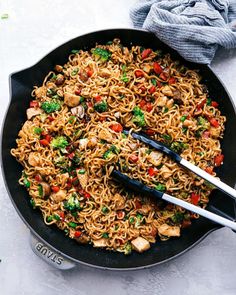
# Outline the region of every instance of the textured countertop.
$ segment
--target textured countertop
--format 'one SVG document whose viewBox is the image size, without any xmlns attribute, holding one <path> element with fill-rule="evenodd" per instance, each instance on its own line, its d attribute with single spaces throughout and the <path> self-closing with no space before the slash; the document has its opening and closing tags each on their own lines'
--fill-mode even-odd
<svg viewBox="0 0 236 295">
<path fill-rule="evenodd" d="M 172 295 L 212 295 L 231 295 L 236 294 L 235 268 L 236 264 L 236 235 L 229 229 L 218 230 L 211 234 L 198 245 L 184 255 L 165 264 L 144 270 L 124 272 L 112 271 L 104 271 L 82 266 L 69 271 L 59 271 L 48 265 L 37 257 L 29 247 L 29 231 L 18 216 L 9 199 L 1 176 L 0 184 L 0 294 L 4 295 L 73 294 L 80 295 L 107 294 L 118 295 L 122 294 L 133 295 L 165 294 Z M 0 2 L 0 14 L 9 13 L 9 19 L 0 19 L 0 117 L 1 123 L 9 101 L 8 86 L 8 75 L 13 72 L 29 66 L 36 62 L 43 56 L 60 44 L 81 34 L 100 29 L 108 28 L 131 27 L 128 12 L 134 0 L 102 0 L 98 1 L 94 0 L 83 1 L 73 0 L 68 1 L 58 0 L 53 1 L 39 0 L 6 0 Z M 236 102 L 236 85 L 235 81 L 236 69 L 236 50 L 227 51 L 221 50 L 217 54 L 212 66 L 214 70 L 221 78 Z"/>
</svg>

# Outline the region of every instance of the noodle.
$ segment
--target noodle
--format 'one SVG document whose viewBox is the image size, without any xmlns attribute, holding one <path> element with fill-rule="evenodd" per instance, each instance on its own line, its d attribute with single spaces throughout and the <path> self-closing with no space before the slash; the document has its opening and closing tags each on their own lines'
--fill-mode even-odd
<svg viewBox="0 0 236 295">
<path fill-rule="evenodd" d="M 210 184 L 181 167 L 167 156 L 150 149 L 142 143 L 123 133 L 123 128 L 144 132 L 151 137 L 164 143 L 177 152 L 184 158 L 215 176 L 214 166 L 220 166 L 223 160 L 219 140 L 223 136 L 225 117 L 221 115 L 216 102 L 209 97 L 205 85 L 201 84 L 198 72 L 188 69 L 161 52 L 134 46 L 130 49 L 122 46 L 120 40 L 116 39 L 106 45 L 98 45 L 90 51 L 74 50 L 64 66 L 57 65 L 45 78 L 42 86 L 34 88 L 32 92 L 33 99 L 27 112 L 27 120 L 22 127 L 16 141 L 17 147 L 12 149 L 11 153 L 24 167 L 19 183 L 27 187 L 33 207 L 40 208 L 43 214 L 44 222 L 49 225 L 55 224 L 70 237 L 81 243 L 90 243 L 96 246 L 129 254 L 132 249 L 141 252 L 150 248 L 149 243 L 155 243 L 158 235 L 162 241 L 180 234 L 180 229 L 191 225 L 191 220 L 198 217 L 177 206 L 164 203 L 157 203 L 150 198 L 139 196 L 135 193 L 128 191 L 121 185 L 113 181 L 110 175 L 114 168 L 151 187 L 160 190 L 204 208 L 208 202 L 208 197 L 213 188 Z"/>
</svg>

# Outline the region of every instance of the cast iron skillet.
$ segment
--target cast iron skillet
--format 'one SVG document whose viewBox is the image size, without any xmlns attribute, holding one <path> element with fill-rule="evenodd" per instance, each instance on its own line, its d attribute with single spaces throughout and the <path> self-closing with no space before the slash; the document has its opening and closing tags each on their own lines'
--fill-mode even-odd
<svg viewBox="0 0 236 295">
<path fill-rule="evenodd" d="M 118 253 L 94 248 L 90 245 L 80 246 L 73 240 L 65 236 L 63 232 L 59 230 L 54 226 L 46 226 L 43 221 L 41 214 L 39 210 L 33 210 L 29 202 L 29 198 L 26 190 L 18 184 L 18 180 L 21 174 L 22 167 L 10 154 L 10 149 L 16 145 L 15 140 L 20 129 L 23 123 L 26 119 L 26 109 L 28 108 L 33 85 L 41 85 L 46 74 L 57 64 L 64 64 L 67 60 L 69 54 L 72 49 L 89 49 L 97 43 L 104 44 L 108 41 L 118 37 L 125 46 L 136 45 L 140 45 L 144 47 L 156 49 L 161 49 L 165 52 L 169 52 L 174 59 L 177 59 L 184 63 L 187 67 L 200 70 L 201 75 L 209 90 L 211 97 L 218 102 L 223 115 L 227 116 L 226 130 L 222 144 L 223 152 L 225 156 L 224 165 L 217 171 L 222 180 L 233 187 L 236 179 L 235 169 L 236 157 L 236 137 L 235 132 L 236 120 L 236 116 L 232 100 L 223 85 L 208 66 L 196 64 L 184 61 L 176 52 L 164 44 L 152 34 L 141 30 L 125 29 L 114 29 L 95 32 L 84 35 L 67 42 L 54 50 L 46 56 L 35 65 L 29 68 L 13 74 L 10 77 L 10 81 L 11 101 L 3 124 L 1 153 L 2 159 L 2 167 L 6 185 L 11 199 L 15 207 L 22 219 L 34 234 L 46 244 L 66 257 L 78 262 L 98 267 L 113 269 L 134 269 L 148 267 L 166 261 L 183 253 L 195 245 L 209 233 L 214 230 L 221 227 L 203 218 L 194 221 L 192 226 L 183 230 L 180 238 L 172 239 L 165 242 L 158 241 L 150 250 L 140 254 L 134 252 L 128 256 Z M 235 221 L 234 201 L 229 197 L 224 195 L 216 189 L 212 194 L 210 204 L 207 208 L 212 211 L 218 211 Z"/>
</svg>

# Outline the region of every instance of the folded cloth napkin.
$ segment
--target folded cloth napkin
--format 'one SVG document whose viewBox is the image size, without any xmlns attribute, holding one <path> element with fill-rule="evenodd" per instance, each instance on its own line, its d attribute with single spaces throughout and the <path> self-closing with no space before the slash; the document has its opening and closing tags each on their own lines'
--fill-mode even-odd
<svg viewBox="0 0 236 295">
<path fill-rule="evenodd" d="M 209 64 L 212 60 L 219 45 L 226 48 L 236 48 L 236 0 L 140 0 L 131 10 L 130 15 L 135 27 L 141 27 L 156 34 L 158 38 L 180 53 L 186 60 L 202 63 Z"/>
</svg>

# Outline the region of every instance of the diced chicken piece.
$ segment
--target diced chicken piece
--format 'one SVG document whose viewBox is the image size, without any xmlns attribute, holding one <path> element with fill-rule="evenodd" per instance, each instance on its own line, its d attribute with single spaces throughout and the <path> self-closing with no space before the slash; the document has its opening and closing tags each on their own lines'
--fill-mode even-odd
<svg viewBox="0 0 236 295">
<path fill-rule="evenodd" d="M 146 215 L 151 211 L 152 207 L 151 205 L 144 204 L 139 210 L 138 208 L 138 212 L 144 215 Z"/>
<path fill-rule="evenodd" d="M 71 113 L 75 116 L 79 117 L 81 119 L 84 117 L 85 113 L 84 107 L 80 105 L 71 109 Z"/>
<path fill-rule="evenodd" d="M 44 182 L 40 182 L 40 184 L 42 187 L 42 197 L 49 196 L 51 191 L 50 186 L 48 183 Z"/>
<path fill-rule="evenodd" d="M 163 154 L 159 152 L 155 151 L 152 151 L 148 157 L 147 156 L 147 160 L 155 166 L 156 166 L 160 165 L 162 160 Z"/>
<path fill-rule="evenodd" d="M 167 102 L 167 97 L 165 96 L 159 96 L 157 99 L 157 104 L 155 105 L 160 106 L 165 106 Z"/>
<path fill-rule="evenodd" d="M 88 147 L 91 148 L 97 145 L 98 141 L 96 137 L 94 136 L 90 138 L 88 142 Z"/>
<path fill-rule="evenodd" d="M 66 199 L 66 190 L 60 190 L 56 193 L 52 193 L 50 196 L 50 197 L 53 201 L 57 203 L 61 202 Z"/>
<path fill-rule="evenodd" d="M 107 245 L 107 240 L 104 238 L 102 238 L 98 240 L 93 240 L 93 246 L 96 247 L 106 247 Z"/>
<path fill-rule="evenodd" d="M 169 96 L 173 96 L 173 93 L 171 89 L 168 85 L 165 85 L 162 89 L 162 93 L 165 95 Z"/>
<path fill-rule="evenodd" d="M 79 180 L 80 184 L 83 189 L 85 188 L 88 182 L 88 177 L 87 173 L 83 174 L 79 174 L 77 171 L 77 176 Z"/>
<path fill-rule="evenodd" d="M 152 68 L 149 64 L 145 64 L 143 67 L 143 71 L 147 73 L 151 73 L 149 72 L 153 69 Z"/>
<path fill-rule="evenodd" d="M 211 127 L 210 129 L 210 133 L 213 138 L 218 138 L 219 137 L 221 132 L 221 128 L 220 127 L 218 128 Z"/>
<path fill-rule="evenodd" d="M 112 75 L 111 74 L 110 70 L 103 68 L 105 69 L 100 69 L 99 72 L 99 76 L 106 78 L 108 78 Z"/>
<path fill-rule="evenodd" d="M 98 134 L 98 136 L 99 138 L 108 142 L 112 142 L 113 140 L 112 134 L 107 130 L 103 130 L 103 128 Z"/>
<path fill-rule="evenodd" d="M 117 194 L 115 194 L 113 198 L 113 203 L 115 204 L 115 208 L 118 210 L 120 210 L 124 208 L 125 206 L 125 200 L 121 195 Z"/>
<path fill-rule="evenodd" d="M 78 96 L 74 94 L 67 92 L 65 92 L 64 95 L 64 100 L 65 104 L 69 106 L 70 107 L 75 107 L 79 105 L 80 101 L 80 96 Z"/>
<path fill-rule="evenodd" d="M 31 118 L 40 114 L 43 112 L 42 109 L 38 108 L 29 108 L 26 110 L 27 118 L 29 121 Z"/>
<path fill-rule="evenodd" d="M 167 108 L 171 108 L 173 106 L 174 102 L 174 100 L 172 99 L 168 99 L 166 105 Z"/>
<path fill-rule="evenodd" d="M 35 167 L 39 165 L 40 163 L 40 158 L 38 153 L 32 152 L 31 152 L 28 157 L 28 162 L 31 166 Z"/>
<path fill-rule="evenodd" d="M 56 177 L 56 181 L 62 185 L 62 186 L 66 186 L 64 185 L 66 184 L 68 179 L 69 179 L 69 174 L 67 171 L 66 173 L 60 174 L 59 173 Z"/>
<path fill-rule="evenodd" d="M 128 145 L 132 151 L 136 151 L 138 147 L 138 143 L 134 143 L 130 142 L 132 143 L 128 143 Z"/>
<path fill-rule="evenodd" d="M 169 237 L 175 236 L 178 237 L 180 236 L 180 228 L 177 226 L 170 226 L 167 224 L 162 224 L 162 225 L 158 227 L 158 230 L 159 234 Z"/>
<path fill-rule="evenodd" d="M 160 174 L 162 174 L 163 178 L 167 179 L 171 176 L 173 172 L 165 165 L 163 165 L 160 170 Z"/>
<path fill-rule="evenodd" d="M 131 241 L 132 248 L 138 252 L 141 253 L 149 249 L 150 247 L 150 243 L 145 239 L 141 237 L 137 237 L 137 238 Z"/>
<path fill-rule="evenodd" d="M 79 142 L 79 147 L 82 151 L 83 150 L 87 147 L 89 140 L 86 138 L 82 138 L 84 139 L 80 139 Z"/>
<path fill-rule="evenodd" d="M 46 95 L 46 91 L 47 91 L 45 86 L 41 86 L 43 87 L 39 87 L 35 89 L 35 94 L 37 98 L 41 98 Z"/>
</svg>

